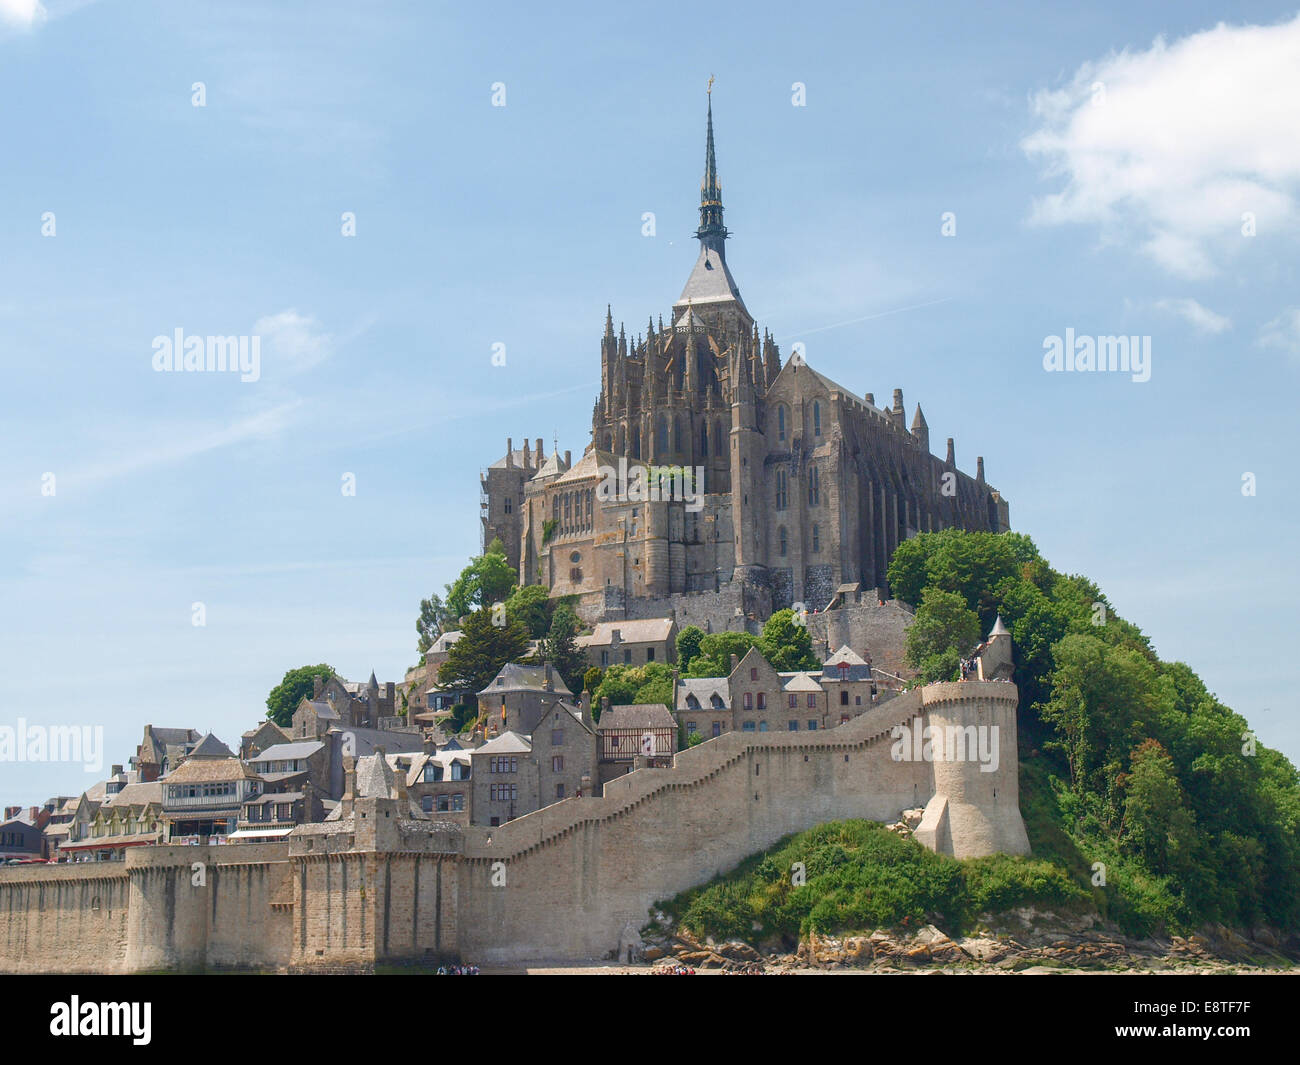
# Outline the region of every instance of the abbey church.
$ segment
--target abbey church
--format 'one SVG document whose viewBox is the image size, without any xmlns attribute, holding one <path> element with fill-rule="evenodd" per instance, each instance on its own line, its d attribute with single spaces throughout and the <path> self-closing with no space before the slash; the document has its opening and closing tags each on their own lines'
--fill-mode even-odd
<svg viewBox="0 0 1300 1065">
<path fill-rule="evenodd" d="M 721 187 L 717 172 L 710 96 L 698 231 L 699 254 L 669 320 L 648 321 L 645 336 L 630 340 L 608 310 L 600 343 L 601 390 L 593 411 L 591 441 L 577 463 L 570 452 L 544 454 L 541 438 L 518 449 L 508 440 L 506 454 L 481 474 L 483 545 L 499 538 L 522 584 L 545 584 L 554 596 L 577 596 L 578 613 L 589 622 L 680 612 L 682 604 L 695 604 L 694 620 L 728 628 L 732 617 L 766 618 L 774 609 L 795 605 L 816 612 L 850 596 L 888 599 L 886 568 L 898 543 L 919 532 L 949 528 L 1000 531 L 1010 528 L 1008 503 L 985 481 L 982 458 L 973 477 L 957 469 L 952 438 L 942 459 L 931 453 L 928 428 L 919 404 L 909 424 L 898 388 L 888 408 L 823 376 L 797 354 L 783 358 L 776 342 L 750 315 L 727 263 Z M 697 471 L 699 499 L 610 497 L 601 490 L 603 475 L 631 466 Z"/>
</svg>

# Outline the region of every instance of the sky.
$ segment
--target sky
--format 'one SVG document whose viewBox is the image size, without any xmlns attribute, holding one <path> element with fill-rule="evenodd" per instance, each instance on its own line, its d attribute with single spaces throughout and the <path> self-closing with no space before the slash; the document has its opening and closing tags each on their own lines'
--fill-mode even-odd
<svg viewBox="0 0 1300 1065">
<path fill-rule="evenodd" d="M 810 365 L 858 392 L 923 405 L 936 452 L 951 435 L 961 469 L 984 457 L 988 480 L 1010 500 L 1011 520 L 1060 572 L 1087 574 L 1165 659 L 1185 661 L 1270 744 L 1300 762 L 1300 717 L 1292 671 L 1299 596 L 1296 395 L 1300 374 L 1300 14 L 1280 4 L 788 4 L 520 5 L 0 0 L 0 667 L 7 693 L 0 723 L 103 728 L 102 770 L 68 762 L 0 762 L 0 798 L 14 806 L 79 792 L 132 755 L 145 723 L 212 731 L 233 747 L 286 669 L 324 660 L 350 679 L 398 679 L 416 660 L 417 607 L 480 549 L 477 473 L 525 437 L 580 454 L 589 441 L 606 304 L 632 334 L 670 310 L 693 264 L 709 76 L 731 268 L 749 309 L 787 353 L 801 342 Z M 155 341 L 176 335 L 258 337 L 257 374 L 157 371 Z M 1149 337 L 1149 374 L 1046 370 L 1045 344 L 1069 335 Z"/>
</svg>

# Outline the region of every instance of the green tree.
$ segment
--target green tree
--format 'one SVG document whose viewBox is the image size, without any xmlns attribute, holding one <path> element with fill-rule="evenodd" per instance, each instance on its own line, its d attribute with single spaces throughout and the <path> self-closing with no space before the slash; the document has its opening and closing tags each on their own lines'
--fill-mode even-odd
<svg viewBox="0 0 1300 1065">
<path fill-rule="evenodd" d="M 543 585 L 526 585 L 517 588 L 505 601 L 505 608 L 508 616 L 521 622 L 528 631 L 531 638 L 542 639 L 547 635 L 551 625 L 552 609 L 548 589 Z"/>
<path fill-rule="evenodd" d="M 528 633 L 520 623 L 507 618 L 504 626 L 493 625 L 493 610 L 484 608 L 470 614 L 463 625 L 461 637 L 449 648 L 447 658 L 438 671 L 438 682 L 441 687 L 473 693 L 468 698 L 476 704 L 476 693 L 486 687 L 506 663 L 518 660 L 527 652 Z"/>
<path fill-rule="evenodd" d="M 293 715 L 304 696 L 311 696 L 314 686 L 313 679 L 318 676 L 324 679 L 335 674 L 332 666 L 325 663 L 300 667 L 287 671 L 280 683 L 273 687 L 267 697 L 268 719 L 281 727 L 288 728 L 291 724 Z"/>
<path fill-rule="evenodd" d="M 817 669 L 820 665 L 812 651 L 811 638 L 806 626 L 801 624 L 791 609 L 782 609 L 773 613 L 764 626 L 758 645 L 765 658 L 778 671 L 788 671 Z"/>
<path fill-rule="evenodd" d="M 517 575 L 508 563 L 503 546 L 499 538 L 493 540 L 484 554 L 474 557 L 448 589 L 446 608 L 457 618 L 506 599 L 514 587 Z"/>
<path fill-rule="evenodd" d="M 1172 758 L 1155 739 L 1147 739 L 1132 752 L 1131 771 L 1125 781 L 1127 794 L 1121 838 L 1144 859 L 1145 864 L 1155 872 L 1163 874 L 1184 871 L 1189 864 L 1195 847 L 1195 819 L 1186 806 Z"/>
<path fill-rule="evenodd" d="M 441 597 L 435 593 L 420 602 L 420 612 L 416 626 L 419 637 L 417 647 L 420 654 L 424 655 L 442 633 L 455 623 L 456 618 L 448 608 Z"/>
<path fill-rule="evenodd" d="M 603 670 L 597 666 L 592 666 L 585 671 L 583 678 L 583 690 L 590 693 L 594 693 L 601 684 L 604 674 Z"/>
<path fill-rule="evenodd" d="M 705 635 L 700 642 L 699 652 L 692 660 L 690 668 L 683 675 L 693 677 L 726 676 L 731 672 L 730 656 L 735 653 L 739 659 L 758 643 L 756 637 L 747 632 L 724 631 Z"/>
<path fill-rule="evenodd" d="M 692 625 L 684 628 L 679 631 L 676 638 L 676 646 L 678 665 L 684 676 L 692 661 L 700 652 L 700 644 L 706 633 L 697 626 Z"/>
<path fill-rule="evenodd" d="M 589 665 L 585 651 L 577 645 L 576 640 L 579 624 L 577 617 L 565 603 L 555 609 L 548 634 L 542 642 L 540 653 L 559 673 L 571 692 L 579 692 L 585 672 Z"/>
<path fill-rule="evenodd" d="M 912 625 L 907 629 L 906 652 L 909 665 L 919 670 L 925 682 L 958 680 L 959 659 L 977 646 L 980 635 L 979 617 L 969 608 L 961 595 L 931 587 L 924 591 Z"/>
</svg>

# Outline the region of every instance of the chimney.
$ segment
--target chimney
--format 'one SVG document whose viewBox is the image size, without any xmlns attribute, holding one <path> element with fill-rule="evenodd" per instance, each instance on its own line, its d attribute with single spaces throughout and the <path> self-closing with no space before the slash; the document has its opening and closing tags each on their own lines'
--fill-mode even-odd
<svg viewBox="0 0 1300 1065">
<path fill-rule="evenodd" d="M 542 438 L 536 438 L 536 460 L 539 467 L 541 466 L 543 459 L 544 451 Z"/>
<path fill-rule="evenodd" d="M 870 392 L 867 392 L 864 397 L 867 404 L 874 407 L 875 405 L 874 397 L 874 393 Z"/>
<path fill-rule="evenodd" d="M 610 643 L 612 649 L 617 649 L 622 644 L 621 629 L 615 628 L 611 630 Z"/>
<path fill-rule="evenodd" d="M 505 464 L 506 468 L 513 468 L 514 464 L 513 455 L 513 442 L 512 438 L 507 438 L 507 444 L 506 459 Z"/>
<path fill-rule="evenodd" d="M 737 654 L 733 653 L 730 656 L 730 665 L 731 671 L 735 671 L 738 667 L 739 663 L 739 658 Z"/>
<path fill-rule="evenodd" d="M 571 449 L 566 449 L 564 456 L 564 461 L 566 466 L 571 467 L 572 464 L 571 459 Z"/>
<path fill-rule="evenodd" d="M 323 688 L 323 678 L 318 675 L 313 677 L 313 699 L 318 699 Z"/>
<path fill-rule="evenodd" d="M 422 753 L 428 755 L 436 753 L 437 749 L 437 745 L 435 740 L 431 731 L 426 731 L 422 737 Z"/>
<path fill-rule="evenodd" d="M 354 756 L 348 755 L 343 758 L 344 780 L 344 790 L 341 799 L 341 805 L 343 809 L 342 816 L 348 816 L 352 814 L 356 788 L 356 760 Z"/>
<path fill-rule="evenodd" d="M 544 666 L 544 677 L 543 688 L 547 691 L 554 691 L 554 683 L 553 668 L 551 662 L 546 662 Z"/>
<path fill-rule="evenodd" d="M 529 470 L 532 466 L 530 446 L 529 441 L 525 437 L 523 444 L 523 453 L 522 457 L 523 467 Z"/>
<path fill-rule="evenodd" d="M 982 456 L 977 456 L 977 474 L 976 479 L 979 484 L 985 484 L 984 464 L 984 460 Z"/>
<path fill-rule="evenodd" d="M 610 707 L 610 700 L 608 696 L 602 696 L 601 701 L 601 715 L 603 717 Z"/>
<path fill-rule="evenodd" d="M 955 466 L 955 451 L 954 438 L 947 438 L 947 448 L 945 461 L 948 466 Z"/>
<path fill-rule="evenodd" d="M 579 705 L 583 722 L 589 726 L 592 726 L 591 707 L 591 692 L 584 690 L 579 697 Z"/>
</svg>

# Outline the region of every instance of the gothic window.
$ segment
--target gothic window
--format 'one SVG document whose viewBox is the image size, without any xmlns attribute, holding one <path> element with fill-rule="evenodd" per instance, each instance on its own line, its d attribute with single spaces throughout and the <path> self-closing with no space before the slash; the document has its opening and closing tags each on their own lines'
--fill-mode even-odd
<svg viewBox="0 0 1300 1065">
<path fill-rule="evenodd" d="M 786 509 L 788 502 L 787 475 L 784 470 L 778 470 L 776 474 L 775 503 L 775 508 L 777 511 Z"/>
<path fill-rule="evenodd" d="M 809 506 L 817 506 L 819 503 L 819 472 L 817 466 L 812 466 L 809 471 L 808 490 L 808 500 Z"/>
<path fill-rule="evenodd" d="M 778 440 L 782 442 L 786 440 L 786 410 L 784 406 L 778 406 L 777 412 L 778 428 Z"/>
<path fill-rule="evenodd" d="M 811 532 L 811 549 L 814 554 L 820 551 L 820 544 L 819 525 L 813 524 Z"/>
<path fill-rule="evenodd" d="M 659 415 L 657 422 L 657 452 L 661 456 L 668 451 L 668 435 L 667 420 L 665 416 Z"/>
<path fill-rule="evenodd" d="M 553 520 L 558 524 L 560 513 L 560 500 L 558 496 L 553 497 Z"/>
<path fill-rule="evenodd" d="M 813 414 L 814 436 L 819 438 L 822 434 L 821 421 L 821 414 L 820 403 L 814 400 L 813 407 Z"/>
<path fill-rule="evenodd" d="M 504 512 L 508 514 L 512 513 L 512 500 L 507 496 L 504 500 Z"/>
<path fill-rule="evenodd" d="M 638 427 L 631 430 L 631 441 L 632 459 L 641 460 L 641 450 L 640 431 Z"/>
<path fill-rule="evenodd" d="M 779 530 L 779 552 L 782 557 L 787 556 L 788 547 L 787 532 L 783 525 Z"/>
<path fill-rule="evenodd" d="M 602 442 L 602 449 L 608 452 L 612 450 L 612 444 L 611 435 L 607 432 L 603 435 Z"/>
</svg>

